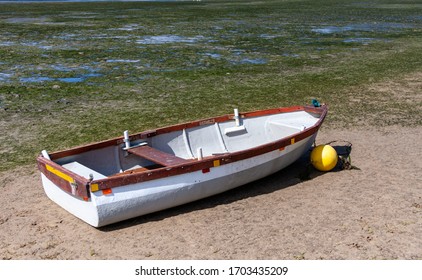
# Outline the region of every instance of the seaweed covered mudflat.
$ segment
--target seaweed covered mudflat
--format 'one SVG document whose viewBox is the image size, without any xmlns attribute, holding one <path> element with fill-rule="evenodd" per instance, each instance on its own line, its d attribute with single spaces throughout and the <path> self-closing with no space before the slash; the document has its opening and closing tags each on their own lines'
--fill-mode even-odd
<svg viewBox="0 0 422 280">
<path fill-rule="evenodd" d="M 421 70 L 422 7 L 416 0 L 400 4 L 388 0 L 372 2 L 339 1 L 208 1 L 132 2 L 2 3 L 0 17 L 0 128 L 8 133 L 0 134 L 0 170 L 7 170 L 18 165 L 31 163 L 35 155 L 42 149 L 55 150 L 121 134 L 122 130 L 136 131 L 229 112 L 236 106 L 242 111 L 309 103 L 313 97 L 329 104 L 331 109 L 328 125 L 339 126 L 369 124 L 387 124 L 420 125 L 420 101 L 414 96 L 403 102 L 392 95 L 372 93 L 369 89 L 372 84 Z"/>
</svg>

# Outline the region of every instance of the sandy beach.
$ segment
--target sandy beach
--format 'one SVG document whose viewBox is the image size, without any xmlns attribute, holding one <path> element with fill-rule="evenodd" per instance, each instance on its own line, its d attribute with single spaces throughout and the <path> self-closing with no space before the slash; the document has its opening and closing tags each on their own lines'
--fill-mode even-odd
<svg viewBox="0 0 422 280">
<path fill-rule="evenodd" d="M 175 208 L 126 221 L 99 229 L 95 229 L 76 218 L 49 200 L 43 191 L 39 174 L 34 164 L 1 174 L 0 181 L 2 210 L 0 214 L 0 254 L 3 259 L 293 259 L 422 259 L 422 186 L 420 176 L 422 168 L 420 141 L 422 137 L 422 127 L 408 128 L 394 126 L 381 128 L 322 129 L 317 139 L 318 145 L 340 139 L 352 142 L 352 164 L 361 170 L 335 170 L 326 174 L 313 170 L 308 180 L 302 180 L 307 164 L 307 156 L 288 168 L 271 176 L 222 194 Z"/>
</svg>

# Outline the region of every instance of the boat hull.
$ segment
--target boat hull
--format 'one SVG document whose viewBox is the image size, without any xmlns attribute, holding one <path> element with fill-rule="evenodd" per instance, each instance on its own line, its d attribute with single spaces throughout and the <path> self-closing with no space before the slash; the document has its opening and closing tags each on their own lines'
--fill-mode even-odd
<svg viewBox="0 0 422 280">
<path fill-rule="evenodd" d="M 271 151 L 263 154 L 211 168 L 159 179 L 119 186 L 105 195 L 101 192 L 90 192 L 90 201 L 79 199 L 58 187 L 54 182 L 42 174 L 42 179 L 44 190 L 49 198 L 80 219 L 95 227 L 99 227 L 173 207 L 211 196 L 240 186 L 267 176 L 276 172 L 291 164 L 309 150 L 314 142 L 317 132 L 310 136 L 284 148 Z"/>
</svg>

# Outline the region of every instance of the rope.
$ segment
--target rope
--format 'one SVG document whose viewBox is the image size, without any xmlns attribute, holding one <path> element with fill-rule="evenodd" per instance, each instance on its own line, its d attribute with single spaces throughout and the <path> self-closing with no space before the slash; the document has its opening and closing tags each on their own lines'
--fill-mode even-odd
<svg viewBox="0 0 422 280">
<path fill-rule="evenodd" d="M 345 143 L 347 144 L 345 150 L 346 148 L 346 152 L 344 153 L 339 154 L 339 155 L 348 156 L 350 155 L 352 148 L 352 143 L 348 141 L 344 140 L 336 140 L 329 142 L 324 145 L 329 145 L 334 146 L 331 144 L 336 143 Z"/>
<path fill-rule="evenodd" d="M 351 155 L 352 147 L 352 143 L 348 141 L 344 140 L 336 140 L 326 143 L 326 145 L 334 146 L 331 144 L 336 143 L 340 143 L 344 145 L 338 145 L 344 147 L 344 151 L 339 152 L 338 150 L 337 152 L 338 156 L 341 162 L 341 168 L 344 170 L 349 170 L 354 169 L 361 170 L 357 167 L 352 165 Z"/>
</svg>

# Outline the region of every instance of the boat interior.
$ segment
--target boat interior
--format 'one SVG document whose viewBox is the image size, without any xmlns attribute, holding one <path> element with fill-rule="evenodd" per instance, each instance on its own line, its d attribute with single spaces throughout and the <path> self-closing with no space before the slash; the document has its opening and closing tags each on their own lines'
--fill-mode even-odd
<svg viewBox="0 0 422 280">
<path fill-rule="evenodd" d="M 300 132 L 316 124 L 319 118 L 314 114 L 303 111 L 290 112 L 260 116 L 222 122 L 217 122 L 157 135 L 148 138 L 133 141 L 127 144 L 113 145 L 96 149 L 91 149 L 85 152 L 56 159 L 54 161 L 63 167 L 75 173 L 88 179 L 102 179 L 112 176 L 119 176 L 125 174 L 178 165 L 216 155 L 236 152 L 273 142 Z"/>
</svg>

